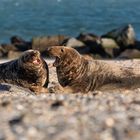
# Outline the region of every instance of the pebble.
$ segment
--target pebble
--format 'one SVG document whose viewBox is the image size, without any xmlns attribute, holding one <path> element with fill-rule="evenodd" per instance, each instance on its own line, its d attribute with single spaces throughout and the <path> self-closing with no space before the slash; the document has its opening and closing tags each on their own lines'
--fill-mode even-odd
<svg viewBox="0 0 140 140">
<path fill-rule="evenodd" d="M 115 123 L 114 119 L 112 118 L 107 118 L 105 121 L 106 125 L 109 127 L 113 127 Z"/>
<path fill-rule="evenodd" d="M 51 104 L 51 108 L 53 109 L 57 109 L 58 107 L 63 106 L 63 101 L 60 101 L 58 100 L 56 101 Z"/>
</svg>

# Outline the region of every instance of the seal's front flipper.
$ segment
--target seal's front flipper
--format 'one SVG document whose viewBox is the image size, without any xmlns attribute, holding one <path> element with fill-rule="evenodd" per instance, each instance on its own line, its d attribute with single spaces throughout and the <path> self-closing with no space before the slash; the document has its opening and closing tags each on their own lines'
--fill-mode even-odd
<svg viewBox="0 0 140 140">
<path fill-rule="evenodd" d="M 49 93 L 48 89 L 40 86 L 33 86 L 29 88 L 30 90 L 36 93 L 36 95 L 44 93 L 43 94 Z"/>
</svg>

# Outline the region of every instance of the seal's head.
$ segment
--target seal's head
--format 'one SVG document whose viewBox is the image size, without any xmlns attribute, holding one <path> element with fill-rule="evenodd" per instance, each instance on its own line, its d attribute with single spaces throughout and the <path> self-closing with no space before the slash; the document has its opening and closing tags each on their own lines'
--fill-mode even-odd
<svg viewBox="0 0 140 140">
<path fill-rule="evenodd" d="M 69 63 L 68 64 L 76 60 L 76 59 L 81 57 L 81 55 L 74 49 L 70 47 L 60 46 L 52 46 L 54 47 L 50 47 L 48 50 L 49 55 L 55 58 L 55 63 L 54 61 L 53 66 L 57 67 L 60 66 L 65 60 L 65 63 Z"/>
<path fill-rule="evenodd" d="M 24 52 L 19 59 L 19 60 L 22 65 L 26 64 L 24 65 L 36 66 L 40 66 L 38 65 L 42 64 L 42 60 L 40 54 L 40 52 L 36 50 L 28 50 Z"/>
</svg>

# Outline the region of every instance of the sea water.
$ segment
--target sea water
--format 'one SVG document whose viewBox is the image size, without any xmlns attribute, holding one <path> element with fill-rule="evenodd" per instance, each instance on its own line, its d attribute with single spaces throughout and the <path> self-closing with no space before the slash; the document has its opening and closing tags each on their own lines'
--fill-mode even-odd
<svg viewBox="0 0 140 140">
<path fill-rule="evenodd" d="M 93 33 L 99 35 L 101 35 L 115 28 L 128 24 L 132 24 L 135 30 L 137 38 L 140 38 L 140 0 L 0 0 L 0 43 L 7 42 L 12 35 L 18 35 L 28 40 L 35 36 L 43 36 L 61 34 L 72 36 L 77 36 L 80 32 L 84 32 Z"/>
</svg>

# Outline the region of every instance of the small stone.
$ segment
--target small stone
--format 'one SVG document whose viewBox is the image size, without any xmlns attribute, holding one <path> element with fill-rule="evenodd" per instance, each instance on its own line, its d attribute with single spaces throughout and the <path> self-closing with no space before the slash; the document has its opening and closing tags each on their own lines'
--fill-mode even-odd
<svg viewBox="0 0 140 140">
<path fill-rule="evenodd" d="M 24 109 L 23 105 L 17 105 L 17 109 L 19 110 L 23 110 Z"/>
<path fill-rule="evenodd" d="M 10 103 L 8 100 L 5 100 L 1 102 L 1 106 L 4 107 L 8 106 Z"/>
<path fill-rule="evenodd" d="M 9 121 L 10 126 L 18 124 L 22 122 L 23 116 L 24 115 L 18 114 L 17 114 L 13 116 Z"/>
<path fill-rule="evenodd" d="M 61 101 L 56 101 L 52 103 L 51 108 L 55 109 L 61 106 L 63 106 L 63 102 Z"/>
<path fill-rule="evenodd" d="M 113 127 L 115 123 L 114 119 L 112 118 L 107 118 L 105 122 L 108 127 Z"/>
<path fill-rule="evenodd" d="M 31 126 L 28 130 L 28 135 L 31 136 L 31 137 L 36 135 L 38 131 L 37 130 L 36 128 L 32 127 Z"/>
</svg>

